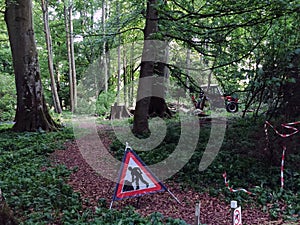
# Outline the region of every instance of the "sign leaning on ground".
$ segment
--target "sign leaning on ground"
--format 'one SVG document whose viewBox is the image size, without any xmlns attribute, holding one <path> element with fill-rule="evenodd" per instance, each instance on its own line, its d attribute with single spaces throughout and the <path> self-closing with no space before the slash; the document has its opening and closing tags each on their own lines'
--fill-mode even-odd
<svg viewBox="0 0 300 225">
<path fill-rule="evenodd" d="M 167 189 L 163 183 L 159 181 L 159 180 L 146 165 L 132 149 L 127 145 L 125 149 L 125 153 L 123 157 L 122 164 L 119 173 L 119 177 L 115 189 L 113 199 L 111 203 L 110 208 L 112 208 L 113 201 L 124 199 L 122 198 L 137 197 L 147 194 L 154 193 L 162 191 L 168 191 L 174 198 L 178 203 L 180 203 L 178 199 Z"/>
</svg>

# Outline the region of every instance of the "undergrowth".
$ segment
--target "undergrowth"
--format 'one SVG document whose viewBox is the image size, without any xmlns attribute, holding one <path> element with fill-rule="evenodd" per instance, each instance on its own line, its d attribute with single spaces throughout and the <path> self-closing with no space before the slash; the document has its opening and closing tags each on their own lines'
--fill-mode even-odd
<svg viewBox="0 0 300 225">
<path fill-rule="evenodd" d="M 300 204 L 299 191 L 300 187 L 299 152 L 296 151 L 300 143 L 300 139 L 287 139 L 284 144 L 287 146 L 284 175 L 285 181 L 283 190 L 280 189 L 280 169 L 282 146 L 283 142 L 276 136 L 272 130 L 269 130 L 270 143 L 267 149 L 264 128 L 264 120 L 251 118 L 243 119 L 231 118 L 227 123 L 227 127 L 225 137 L 221 148 L 213 162 L 205 171 L 200 172 L 198 168 L 210 135 L 210 124 L 205 124 L 201 126 L 198 145 L 193 155 L 187 164 L 177 173 L 171 179 L 179 183 L 184 188 L 192 188 L 197 191 L 202 192 L 207 192 L 212 195 L 222 198 L 229 203 L 232 200 L 237 200 L 242 206 L 255 204 L 263 210 L 269 213 L 272 220 L 277 220 L 281 218 L 290 221 L 299 221 L 300 215 Z M 170 120 L 166 122 L 168 127 L 166 137 L 158 147 L 151 151 L 139 151 L 138 154 L 146 164 L 152 165 L 165 159 L 173 152 L 176 147 L 180 134 L 180 124 L 176 121 Z M 113 144 L 111 148 L 112 152 L 120 161 L 124 153 L 124 147 L 117 139 Z M 229 184 L 233 189 L 244 188 L 255 194 L 249 195 L 244 192 L 230 192 L 226 186 L 222 175 L 226 171 Z"/>
<path fill-rule="evenodd" d="M 7 125 L 0 126 L 0 187 L 4 196 L 14 215 L 21 225 L 36 225 L 53 224 L 57 225 L 61 224 L 68 225 L 114 225 L 143 224 L 147 225 L 156 224 L 182 225 L 186 224 L 184 221 L 165 217 L 159 213 L 155 213 L 147 217 L 143 217 L 134 212 L 134 208 L 127 208 L 122 211 L 112 210 L 107 209 L 103 201 L 99 201 L 99 205 L 96 209 L 95 212 L 82 207 L 82 200 L 79 194 L 73 191 L 71 187 L 67 184 L 67 179 L 72 172 L 62 165 L 53 166 L 50 161 L 48 156 L 56 149 L 63 149 L 66 141 L 73 139 L 72 129 L 66 128 L 58 132 L 44 133 L 13 133 L 8 130 L 12 125 Z"/>
<path fill-rule="evenodd" d="M 264 120 L 257 120 L 231 119 L 228 123 L 223 145 L 213 163 L 204 171 L 200 172 L 198 168 L 210 134 L 210 124 L 202 125 L 196 150 L 186 165 L 177 173 L 171 179 L 179 183 L 183 189 L 190 188 L 200 192 L 207 192 L 211 195 L 218 196 L 226 201 L 238 200 L 241 205 L 245 207 L 249 204 L 256 204 L 270 214 L 271 219 L 276 220 L 280 218 L 286 220 L 299 222 L 300 212 L 300 203 L 298 191 L 300 187 L 299 154 L 297 150 L 300 144 L 299 138 L 287 139 L 285 143 L 281 143 L 280 139 L 270 131 L 269 133 L 270 139 L 269 148 L 265 150 L 266 142 L 263 126 Z M 72 129 L 65 128 L 61 131 L 49 133 L 13 133 L 8 130 L 12 125 L 7 124 L 0 126 L 0 187 L 8 204 L 21 224 L 27 225 L 36 224 L 100 224 L 170 224 L 174 225 L 187 224 L 183 221 L 165 217 L 159 213 L 155 213 L 147 217 L 142 217 L 129 207 L 121 211 L 107 209 L 101 200 L 95 212 L 82 208 L 82 201 L 79 194 L 74 192 L 67 182 L 68 177 L 73 172 L 61 165 L 53 166 L 48 157 L 55 149 L 63 149 L 65 141 L 73 139 Z M 180 124 L 175 120 L 169 120 L 166 138 L 155 150 L 147 152 L 138 152 L 139 156 L 149 165 L 159 162 L 167 158 L 176 148 L 181 132 Z M 285 164 L 285 185 L 283 190 L 280 189 L 280 176 L 281 148 L 280 144 L 285 144 L 287 148 Z M 232 193 L 226 188 L 222 175 L 226 170 L 230 187 L 237 188 L 243 187 L 256 194 L 248 195 L 243 192 Z M 124 146 L 116 140 L 111 147 L 111 151 L 117 158 L 121 159 L 124 153 Z"/>
</svg>

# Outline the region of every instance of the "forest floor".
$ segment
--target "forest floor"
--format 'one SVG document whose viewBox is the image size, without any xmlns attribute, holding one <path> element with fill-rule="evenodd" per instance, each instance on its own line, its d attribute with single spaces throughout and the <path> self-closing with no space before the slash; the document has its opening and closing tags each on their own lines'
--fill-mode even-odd
<svg viewBox="0 0 300 225">
<path fill-rule="evenodd" d="M 142 215 L 147 216 L 154 212 L 158 212 L 167 217 L 179 218 L 184 220 L 189 224 L 194 224 L 195 220 L 195 207 L 197 202 L 201 202 L 201 224 L 227 225 L 231 224 L 231 218 L 230 205 L 223 201 L 206 193 L 201 193 L 197 192 L 192 189 L 183 189 L 181 185 L 168 180 L 163 182 L 168 189 L 180 200 L 182 204 L 178 204 L 168 192 L 157 193 L 140 197 L 137 206 L 137 198 L 124 199 L 114 202 L 113 208 L 119 210 L 129 205 L 134 207 L 136 211 Z M 76 192 L 79 192 L 83 200 L 85 208 L 89 208 L 94 210 L 97 206 L 99 199 L 105 199 L 108 208 L 113 198 L 115 183 L 99 175 L 86 161 L 82 156 L 80 151 L 75 141 L 66 143 L 66 150 L 58 150 L 53 153 L 51 157 L 52 161 L 56 164 L 63 164 L 74 171 L 71 175 L 68 182 Z M 283 221 L 270 221 L 269 215 L 256 206 L 252 205 L 248 205 L 243 208 L 242 214 L 243 224 L 284 224 Z M 101 130 L 101 140 L 105 148 L 109 149 L 111 142 L 109 135 L 105 135 L 105 129 L 111 129 L 106 125 L 101 125 L 96 128 Z M 97 143 L 90 143 L 90 139 L 88 135 L 82 138 L 86 140 L 87 145 L 92 145 Z"/>
</svg>

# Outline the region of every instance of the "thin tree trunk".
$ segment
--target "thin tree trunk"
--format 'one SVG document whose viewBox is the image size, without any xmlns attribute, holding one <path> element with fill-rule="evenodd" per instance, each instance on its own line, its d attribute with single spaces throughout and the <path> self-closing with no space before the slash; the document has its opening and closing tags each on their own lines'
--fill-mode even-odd
<svg viewBox="0 0 300 225">
<path fill-rule="evenodd" d="M 70 111 L 73 112 L 74 112 L 74 98 L 73 83 L 72 68 L 71 61 L 71 55 L 70 38 L 69 35 L 70 37 L 69 21 L 68 23 L 69 19 L 68 12 L 66 0 L 64 2 L 64 15 L 65 23 L 66 41 L 67 51 L 69 70 L 69 82 L 70 106 Z"/>
<path fill-rule="evenodd" d="M 36 44 L 33 27 L 32 8 L 32 0 L 7 0 L 6 3 L 5 19 L 7 26 L 13 61 L 13 65 L 15 74 L 17 97 L 17 109 L 15 118 L 16 122 L 13 127 L 13 130 L 18 132 L 29 131 L 36 131 L 41 130 L 48 131 L 55 130 L 59 127 L 53 120 L 50 115 L 44 98 L 38 59 Z"/>
<path fill-rule="evenodd" d="M 56 72 L 56 76 L 55 79 L 56 77 L 56 82 L 57 92 L 59 93 L 61 89 L 61 76 L 58 64 L 57 62 L 55 65 L 54 63 L 54 71 Z M 59 97 L 60 104 L 63 111 L 63 104 L 62 99 L 63 98 Z"/>
<path fill-rule="evenodd" d="M 76 85 L 77 81 L 76 76 L 75 57 L 74 52 L 74 46 L 73 29 L 73 20 L 72 16 L 73 4 L 72 2 L 71 5 L 69 7 L 69 27 L 70 51 L 70 59 L 72 75 L 72 82 L 73 98 L 73 103 L 74 105 L 73 112 L 76 110 L 77 106 L 77 89 Z"/>
<path fill-rule="evenodd" d="M 102 0 L 102 24 L 103 40 L 102 55 L 103 61 L 104 79 L 104 89 L 106 93 L 108 90 L 108 67 L 107 63 L 106 46 L 106 12 L 106 4 L 105 0 Z"/>
<path fill-rule="evenodd" d="M 190 84 L 189 83 L 190 72 L 191 62 L 191 50 L 192 49 L 188 48 L 186 54 L 186 64 L 187 68 L 186 71 L 186 75 L 187 75 L 185 83 L 186 83 L 186 87 L 190 88 L 189 87 Z M 186 88 L 185 88 L 186 90 L 188 89 Z"/>
<path fill-rule="evenodd" d="M 119 33 L 118 37 L 118 41 L 117 54 L 118 54 L 117 59 L 118 57 L 117 64 L 117 92 L 118 94 L 117 101 L 118 106 L 120 101 L 119 95 L 120 93 L 121 75 L 121 43 L 121 36 Z M 117 10 L 116 8 L 117 14 L 117 19 L 118 33 L 120 30 L 120 26 L 119 28 L 120 22 L 120 17 L 119 19 L 120 10 L 119 1 L 117 1 Z"/>
<path fill-rule="evenodd" d="M 124 99 L 124 103 L 126 107 L 128 106 L 128 102 L 127 87 L 128 89 L 127 84 L 127 68 L 126 64 L 127 66 L 126 57 L 126 48 L 123 48 L 123 71 L 124 69 L 123 74 L 123 84 L 124 88 L 123 86 Z"/>
<path fill-rule="evenodd" d="M 117 62 L 118 60 L 117 64 L 118 62 L 117 69 L 117 94 L 118 92 L 117 101 L 117 105 L 119 105 L 120 101 L 120 95 L 119 97 L 120 92 L 121 78 L 121 53 L 120 40 L 117 48 L 118 55 L 117 58 L 118 58 Z"/>
<path fill-rule="evenodd" d="M 134 48 L 135 46 L 133 41 L 130 53 L 130 79 L 129 84 L 130 82 L 129 93 L 129 105 L 132 106 L 133 106 L 134 87 L 134 58 L 133 60 L 134 54 Z"/>
<path fill-rule="evenodd" d="M 52 95 L 55 111 L 56 112 L 60 114 L 62 111 L 56 86 L 55 78 L 54 73 L 53 58 L 52 43 L 50 29 L 49 25 L 48 6 L 48 0 L 41 0 L 42 11 L 43 11 L 44 28 L 46 43 L 48 54 L 48 65 L 51 83 L 51 87 Z"/>
</svg>

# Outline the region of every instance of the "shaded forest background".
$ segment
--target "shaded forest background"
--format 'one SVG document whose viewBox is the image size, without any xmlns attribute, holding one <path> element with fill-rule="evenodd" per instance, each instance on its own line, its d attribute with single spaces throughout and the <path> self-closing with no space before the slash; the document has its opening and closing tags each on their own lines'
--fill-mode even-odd
<svg viewBox="0 0 300 225">
<path fill-rule="evenodd" d="M 190 85 L 217 81 L 227 94 L 236 92 L 242 100 L 244 110 L 252 109 L 255 115 L 264 114 L 270 117 L 282 115 L 290 119 L 297 117 L 299 108 L 299 89 L 296 88 L 299 81 L 299 14 L 299 5 L 297 1 L 282 1 L 262 2 L 244 1 L 240 2 L 228 1 L 148 1 L 157 15 L 157 29 L 151 35 L 151 39 L 167 41 L 171 43 L 169 48 L 189 49 L 189 51 L 178 51 L 177 59 L 183 61 L 200 62 L 213 72 L 207 72 L 199 70 L 184 71 L 174 65 L 168 65 L 170 79 L 182 86 L 183 82 Z M 109 110 L 111 105 L 115 100 L 115 94 L 121 90 L 125 93 L 120 101 L 127 106 L 135 106 L 135 90 L 124 90 L 123 86 L 131 89 L 130 83 L 138 79 L 140 64 L 130 59 L 122 46 L 129 43 L 134 47 L 135 43 L 144 40 L 144 32 L 147 19 L 147 1 L 94 1 L 84 2 L 83 1 L 33 1 L 34 29 L 39 58 L 39 62 L 46 100 L 49 107 L 59 112 L 58 103 L 63 110 L 74 111 L 77 103 L 76 96 L 76 83 L 80 82 L 88 67 L 117 48 L 117 55 L 113 57 L 107 57 L 105 74 L 106 78 L 97 102 L 95 112 L 100 115 L 105 115 Z M 2 65 L 0 69 L 1 83 L 1 108 L 0 120 L 13 120 L 16 101 L 13 66 L 4 15 L 1 13 L 0 61 Z M 52 51 L 49 55 L 45 37 L 48 25 Z M 53 60 L 52 72 L 48 64 L 49 56 Z M 53 93 L 54 86 L 57 91 L 58 102 Z M 1 11 L 5 11 L 5 4 L 2 0 Z M 48 18 L 43 16 L 47 12 Z"/>
<path fill-rule="evenodd" d="M 203 156 L 211 129 L 209 121 L 198 119 L 202 130 L 194 154 L 181 170 L 166 182 L 176 183 L 180 191 L 209 194 L 208 202 L 213 202 L 212 195 L 227 204 L 234 198 L 246 207 L 255 209 L 265 222 L 275 220 L 279 225 L 285 221 L 298 222 L 300 214 L 299 191 L 299 139 L 291 137 L 283 141 L 274 133 L 269 132 L 269 142 L 266 141 L 263 125 L 267 119 L 278 127 L 279 123 L 299 120 L 300 94 L 299 84 L 300 48 L 300 5 L 298 0 L 287 1 L 283 0 L 266 1 L 254 0 L 233 1 L 195 0 L 146 0 L 123 1 L 117 0 L 88 1 L 74 0 L 0 0 L 0 172 L 0 185 L 4 198 L 0 199 L 0 204 L 7 203 L 11 207 L 17 220 L 29 225 L 44 221 L 48 224 L 103 224 L 139 222 L 147 224 L 155 220 L 159 224 L 187 224 L 179 219 L 165 218 L 157 212 L 147 217 L 138 216 L 133 208 L 122 211 L 108 210 L 106 199 L 108 192 L 98 199 L 93 195 L 84 200 L 79 192 L 74 192 L 68 181 L 71 174 L 76 176 L 76 169 L 54 164 L 51 158 L 55 150 L 66 148 L 66 142 L 74 140 L 74 130 L 61 126 L 61 121 L 69 121 L 69 113 L 59 115 L 63 112 L 100 117 L 96 121 L 104 124 L 114 103 L 135 109 L 134 118 L 126 120 L 136 133 L 148 132 L 149 108 L 158 116 L 164 115 L 169 109 L 165 106 L 180 100 L 170 98 L 162 85 L 146 85 L 151 91 L 157 90 L 163 96 L 159 99 L 147 98 L 135 102 L 144 87 L 139 78 L 159 77 L 164 82 L 172 84 L 172 90 L 184 90 L 186 97 L 180 104 L 193 107 L 190 96 L 201 91 L 200 85 L 218 83 L 225 93 L 238 96 L 241 112 L 234 114 L 226 114 L 229 118 L 222 147 L 218 155 L 206 171 L 199 171 L 199 162 Z M 169 156 L 177 145 L 181 135 L 178 117 L 174 116 L 166 121 L 166 136 L 157 148 L 139 154 L 148 165 L 162 161 Z M 117 140 L 115 131 L 100 129 L 99 134 L 111 140 L 109 152 L 120 160 L 124 152 L 124 144 Z M 141 61 L 143 54 L 152 49 L 144 43 L 158 41 L 157 52 L 164 60 Z M 226 171 L 231 180 L 230 187 L 249 187 L 256 196 L 230 192 L 221 176 Z M 281 144 L 288 148 L 284 174 L 286 180 L 284 188 L 280 187 Z M 186 207 L 190 210 L 185 216 L 190 219 L 194 206 L 185 198 Z M 71 144 L 70 151 L 80 158 L 79 150 Z M 86 193 L 96 193 L 92 186 Z M 91 74 L 93 79 L 86 79 L 86 74 Z M 13 217 L 9 209 L 4 214 Z M 121 129 L 124 121 L 117 121 Z M 194 117 L 187 113 L 187 120 Z M 79 178 L 84 180 L 89 173 Z M 252 222 L 251 214 L 247 219 Z M 185 213 L 185 209 L 177 212 Z"/>
</svg>

